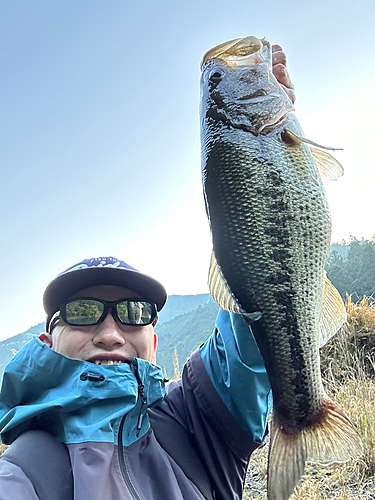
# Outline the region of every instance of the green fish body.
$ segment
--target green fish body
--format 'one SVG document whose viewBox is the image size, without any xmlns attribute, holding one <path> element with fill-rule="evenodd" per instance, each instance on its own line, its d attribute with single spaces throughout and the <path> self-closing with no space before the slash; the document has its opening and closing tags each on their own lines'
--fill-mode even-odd
<svg viewBox="0 0 375 500">
<path fill-rule="evenodd" d="M 321 178 L 335 178 L 342 173 L 341 166 L 327 153 L 310 147 L 292 110 L 292 104 L 272 74 L 270 45 L 267 40 L 247 37 L 222 44 L 207 53 L 202 63 L 201 108 L 202 175 L 206 205 L 212 235 L 213 251 L 209 277 L 210 292 L 222 308 L 242 315 L 251 326 L 266 366 L 273 392 L 274 404 L 268 474 L 268 499 L 273 500 L 287 500 L 303 472 L 306 460 L 322 463 L 347 460 L 362 453 L 362 443 L 357 433 L 343 413 L 325 394 L 320 375 L 319 346 L 335 333 L 345 320 L 346 312 L 338 293 L 325 277 L 324 268 L 328 258 L 331 234 L 330 212 Z"/>
</svg>

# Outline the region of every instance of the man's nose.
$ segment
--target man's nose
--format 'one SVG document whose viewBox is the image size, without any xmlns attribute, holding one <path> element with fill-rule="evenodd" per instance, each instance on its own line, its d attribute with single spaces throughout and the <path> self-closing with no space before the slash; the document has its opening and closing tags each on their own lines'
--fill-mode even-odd
<svg viewBox="0 0 375 500">
<path fill-rule="evenodd" d="M 94 336 L 93 343 L 98 346 L 104 346 L 107 348 L 118 347 L 125 344 L 125 339 L 119 326 L 112 316 L 111 312 L 109 312 L 106 317 L 104 321 L 97 326 L 98 329 L 96 335 Z"/>
</svg>

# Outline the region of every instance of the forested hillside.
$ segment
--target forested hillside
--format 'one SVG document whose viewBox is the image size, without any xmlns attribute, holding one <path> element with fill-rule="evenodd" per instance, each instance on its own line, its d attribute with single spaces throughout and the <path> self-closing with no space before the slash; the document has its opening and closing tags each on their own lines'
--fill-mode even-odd
<svg viewBox="0 0 375 500">
<path fill-rule="evenodd" d="M 162 367 L 168 377 L 173 377 L 175 373 L 175 368 L 173 363 L 175 348 L 178 358 L 178 363 L 180 370 L 191 353 L 202 343 L 208 338 L 213 331 L 218 310 L 218 305 L 211 298 L 208 303 L 199 306 L 193 311 L 178 316 L 172 320 L 159 326 L 157 325 L 155 330 L 158 335 L 158 347 L 156 363 Z"/>
<path fill-rule="evenodd" d="M 195 309 L 200 305 L 207 303 L 210 299 L 210 293 L 205 294 L 191 295 L 173 295 L 169 296 L 166 305 L 159 314 L 158 324 L 160 325 L 180 315 Z"/>
<path fill-rule="evenodd" d="M 328 277 L 337 289 L 344 300 L 347 295 L 351 295 L 354 302 L 360 300 L 365 296 L 375 295 L 375 236 L 370 240 L 357 240 L 353 236 L 349 245 L 337 245 L 332 246 L 330 256 L 326 268 Z"/>
</svg>

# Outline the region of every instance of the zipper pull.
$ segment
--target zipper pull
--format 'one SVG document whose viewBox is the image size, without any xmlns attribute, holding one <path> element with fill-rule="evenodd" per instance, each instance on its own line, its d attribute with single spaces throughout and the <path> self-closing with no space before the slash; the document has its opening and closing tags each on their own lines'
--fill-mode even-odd
<svg viewBox="0 0 375 500">
<path fill-rule="evenodd" d="M 143 409 L 147 401 L 146 397 L 144 393 L 144 385 L 140 377 L 138 370 L 138 362 L 135 357 L 130 364 L 131 370 L 137 381 L 138 387 L 138 395 L 141 401 L 141 406 L 140 411 L 137 422 L 136 431 L 136 437 L 139 437 L 142 425 L 143 418 L 144 416 Z"/>
<path fill-rule="evenodd" d="M 141 430 L 143 418 L 143 414 L 141 411 L 138 417 L 137 425 L 136 430 L 136 437 L 140 437 L 139 436 Z"/>
<path fill-rule="evenodd" d="M 140 411 L 137 422 L 136 433 L 136 437 L 139 437 L 140 432 L 142 424 L 143 416 L 144 416 L 143 409 L 143 408 L 147 401 L 143 391 L 144 387 L 143 383 L 142 385 L 138 384 L 138 390 L 139 396 L 141 400 L 141 406 Z"/>
</svg>

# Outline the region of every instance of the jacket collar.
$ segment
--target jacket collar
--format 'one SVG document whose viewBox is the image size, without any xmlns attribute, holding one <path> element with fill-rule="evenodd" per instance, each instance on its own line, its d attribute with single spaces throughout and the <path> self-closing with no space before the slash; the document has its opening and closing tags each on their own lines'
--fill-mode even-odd
<svg viewBox="0 0 375 500">
<path fill-rule="evenodd" d="M 165 395 L 164 378 L 160 368 L 142 359 L 138 359 L 136 364 L 146 400 L 143 406 L 139 396 L 139 384 L 129 364 L 109 365 L 97 365 L 84 361 L 68 358 L 54 351 L 35 337 L 18 352 L 5 368 L 0 396 L 0 430 L 2 441 L 6 444 L 13 442 L 20 434 L 31 428 L 45 429 L 64 443 L 72 443 L 92 441 L 101 442 L 117 442 L 119 424 L 123 416 L 127 414 L 127 444 L 136 440 L 136 428 L 139 412 L 160 403 Z M 139 437 L 145 434 L 149 427 L 147 415 L 142 422 Z"/>
</svg>

